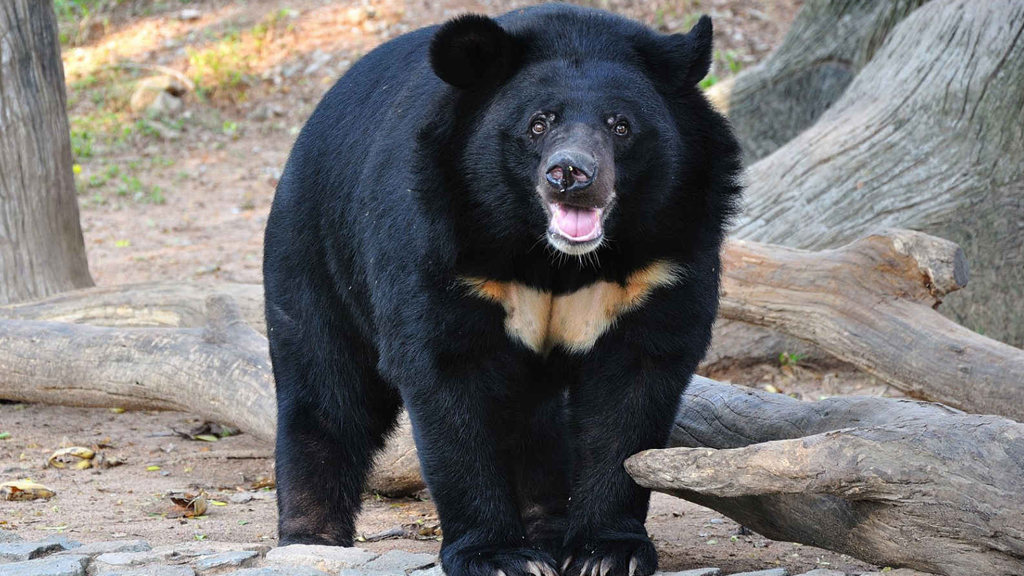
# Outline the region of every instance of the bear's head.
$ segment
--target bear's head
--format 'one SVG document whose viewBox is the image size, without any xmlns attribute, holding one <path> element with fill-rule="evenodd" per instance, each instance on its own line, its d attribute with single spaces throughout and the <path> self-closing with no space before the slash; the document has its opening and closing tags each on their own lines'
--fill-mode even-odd
<svg viewBox="0 0 1024 576">
<path fill-rule="evenodd" d="M 547 5 L 494 19 L 470 14 L 447 22 L 435 31 L 430 48 L 431 69 L 446 85 L 443 106 L 455 116 L 448 121 L 446 153 L 455 154 L 452 186 L 458 190 L 462 231 L 478 246 L 500 248 L 511 255 L 549 245 L 559 253 L 579 256 L 594 253 L 601 262 L 618 254 L 671 255 L 686 244 L 709 239 L 716 247 L 738 194 L 739 150 L 723 118 L 710 107 L 697 85 L 711 65 L 712 30 L 710 17 L 702 17 L 687 34 L 662 35 L 645 26 L 605 12 L 564 5 Z"/>
</svg>

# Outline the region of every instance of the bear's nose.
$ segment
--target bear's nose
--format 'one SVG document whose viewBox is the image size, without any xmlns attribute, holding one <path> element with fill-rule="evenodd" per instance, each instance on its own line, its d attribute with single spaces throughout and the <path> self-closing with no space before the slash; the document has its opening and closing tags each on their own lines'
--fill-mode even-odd
<svg viewBox="0 0 1024 576">
<path fill-rule="evenodd" d="M 548 183 L 560 192 L 575 191 L 585 188 L 591 184 L 596 177 L 597 169 L 597 163 L 594 158 L 583 152 L 567 150 L 554 153 L 551 157 L 545 172 Z"/>
</svg>

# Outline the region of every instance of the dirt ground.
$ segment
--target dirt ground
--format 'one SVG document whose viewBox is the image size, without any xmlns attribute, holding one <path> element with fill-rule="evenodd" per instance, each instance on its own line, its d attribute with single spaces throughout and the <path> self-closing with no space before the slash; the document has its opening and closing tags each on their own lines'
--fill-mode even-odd
<svg viewBox="0 0 1024 576">
<path fill-rule="evenodd" d="M 186 279 L 260 283 L 262 234 L 274 188 L 294 137 L 325 89 L 357 58 L 383 40 L 468 10 L 496 14 L 530 3 L 516 0 L 234 1 L 58 0 L 81 214 L 90 267 L 97 285 Z M 276 514 L 273 491 L 253 487 L 272 474 L 271 448 L 244 434 L 210 442 L 183 439 L 173 431 L 187 430 L 198 422 L 186 414 L 0 404 L 0 465 L 0 481 L 30 478 L 58 491 L 50 501 L 0 502 L 0 527 L 32 540 L 59 533 L 80 541 L 138 537 L 157 544 L 196 539 L 274 543 Z M 796 571 L 825 566 L 851 572 L 870 568 L 845 556 L 743 533 L 738 525 L 712 511 L 663 495 L 654 495 L 648 525 L 666 571 L 713 565 L 732 572 L 782 565 Z M 713 16 L 716 30 L 715 79 L 722 79 L 761 60 L 781 39 L 801 0 L 590 0 L 582 3 L 617 11 L 669 32 L 685 31 L 702 12 Z M 794 366 L 765 365 L 715 374 L 720 379 L 773 389 L 807 399 L 848 393 L 891 394 L 869 376 L 798 364 Z M 360 544 L 371 549 L 438 550 L 437 519 L 427 494 L 415 500 L 368 497 L 357 530 L 366 537 L 401 526 L 404 537 Z M 130 112 L 129 98 L 140 80 L 172 69 L 196 85 L 184 98 L 184 112 L 155 119 Z M 120 468 L 84 471 L 42 468 L 52 450 L 72 445 L 101 446 L 101 452 L 127 460 Z M 205 490 L 214 503 L 201 518 L 176 518 L 166 492 L 175 489 Z M 253 497 L 246 503 L 230 501 L 240 491 Z"/>
</svg>

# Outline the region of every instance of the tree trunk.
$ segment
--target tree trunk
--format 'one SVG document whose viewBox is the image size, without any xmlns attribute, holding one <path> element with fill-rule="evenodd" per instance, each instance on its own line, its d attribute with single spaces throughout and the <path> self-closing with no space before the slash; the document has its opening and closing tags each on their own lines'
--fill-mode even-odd
<svg viewBox="0 0 1024 576">
<path fill-rule="evenodd" d="M 783 42 L 765 61 L 735 77 L 712 87 L 707 93 L 713 103 L 729 117 L 743 148 L 745 162 L 751 163 L 773 152 L 812 124 L 841 96 L 855 76 L 872 58 L 896 24 L 927 0 L 808 0 L 797 15 Z"/>
<path fill-rule="evenodd" d="M 900 22 L 838 100 L 811 127 L 749 169 L 748 204 L 735 229 L 734 237 L 816 250 L 842 244 L 882 226 L 918 229 L 959 243 L 975 271 L 970 289 L 948 299 L 942 311 L 966 327 L 1017 346 L 1024 346 L 1024 37 L 1024 4 L 1017 0 L 930 0 Z"/>
<path fill-rule="evenodd" d="M 22 301 L 93 284 L 87 265 L 74 182 L 63 69 L 53 2 L 34 0 L 6 0 L 0 4 L 0 303 Z"/>
<path fill-rule="evenodd" d="M 683 398 L 670 444 L 679 448 L 643 452 L 626 461 L 626 468 L 639 484 L 715 509 L 763 535 L 776 540 L 799 542 L 845 553 L 876 565 L 909 567 L 947 576 L 1024 574 L 1024 466 L 1024 425 L 998 417 L 969 415 L 935 404 L 870 397 L 842 397 L 809 404 L 780 395 L 724 385 L 696 376 Z"/>
</svg>

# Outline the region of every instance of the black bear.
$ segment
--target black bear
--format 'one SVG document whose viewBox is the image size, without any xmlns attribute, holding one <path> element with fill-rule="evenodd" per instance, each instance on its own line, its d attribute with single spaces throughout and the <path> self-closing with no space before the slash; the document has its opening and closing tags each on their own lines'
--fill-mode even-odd
<svg viewBox="0 0 1024 576">
<path fill-rule="evenodd" d="M 297 138 L 274 198 L 265 238 L 266 312 L 278 403 L 276 458 L 280 542 L 350 546 L 367 471 L 404 405 L 411 417 L 422 470 L 443 525 L 442 565 L 449 576 L 647 576 L 657 569 L 657 556 L 644 526 L 650 496 L 625 473 L 622 462 L 634 452 L 665 446 L 681 394 L 707 348 L 717 308 L 721 243 L 739 197 L 740 150 L 725 120 L 711 108 L 697 85 L 711 65 L 712 22 L 703 16 L 688 34 L 664 35 L 611 13 L 565 5 L 544 5 L 497 17 L 467 15 L 396 38 L 364 56 L 329 90 Z"/>
</svg>

